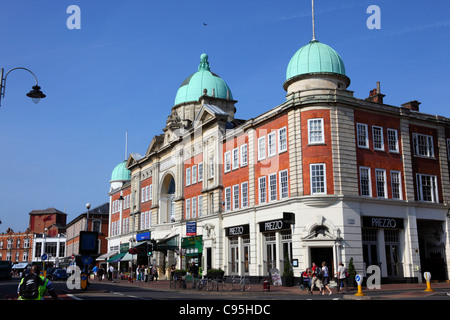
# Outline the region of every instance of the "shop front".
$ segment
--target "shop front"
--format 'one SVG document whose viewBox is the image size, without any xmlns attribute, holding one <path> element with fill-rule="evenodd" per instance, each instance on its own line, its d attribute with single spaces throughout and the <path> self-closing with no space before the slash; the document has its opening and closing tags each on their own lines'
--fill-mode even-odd
<svg viewBox="0 0 450 320">
<path fill-rule="evenodd" d="M 364 269 L 371 265 L 378 265 L 381 269 L 382 277 L 395 278 L 403 278 L 403 272 L 402 253 L 404 249 L 401 240 L 403 238 L 404 222 L 401 218 L 384 217 L 364 216 L 362 219 L 362 237 Z"/>
<path fill-rule="evenodd" d="M 196 264 L 201 267 L 202 256 L 203 250 L 203 240 L 201 235 L 195 235 L 197 236 L 183 237 L 181 243 L 181 269 L 188 269 L 192 264 Z"/>
<path fill-rule="evenodd" d="M 259 225 L 260 232 L 262 233 L 263 251 L 263 274 L 268 275 L 271 269 L 278 269 L 282 274 L 284 267 L 284 263 L 286 259 L 292 260 L 292 234 L 291 227 L 295 222 L 295 217 L 294 213 L 288 212 L 283 212 L 283 217 L 278 219 L 260 222 Z"/>
<path fill-rule="evenodd" d="M 228 240 L 228 265 L 229 267 L 228 274 L 249 275 L 250 259 L 250 228 L 249 224 L 244 224 L 225 228 L 225 234 Z"/>
</svg>

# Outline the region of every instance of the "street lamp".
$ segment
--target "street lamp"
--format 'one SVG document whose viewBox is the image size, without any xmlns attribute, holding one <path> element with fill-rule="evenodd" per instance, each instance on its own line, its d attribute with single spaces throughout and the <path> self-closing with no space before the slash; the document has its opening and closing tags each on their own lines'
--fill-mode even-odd
<svg viewBox="0 0 450 320">
<path fill-rule="evenodd" d="M 35 79 L 36 83 L 32 88 L 32 90 L 28 93 L 26 95 L 31 98 L 34 103 L 37 104 L 40 100 L 41 99 L 46 97 L 46 95 L 39 89 L 41 89 L 38 83 L 37 76 L 36 78 L 35 74 L 28 69 L 21 67 L 17 67 L 10 70 L 4 75 L 4 70 L 2 67 L 0 75 L 1 76 L 0 91 L 0 107 L 1 105 L 1 98 L 4 98 L 5 94 L 6 79 L 8 75 L 11 71 L 20 69 L 23 70 L 27 71 L 32 74 Z"/>
<path fill-rule="evenodd" d="M 90 203 L 86 203 L 87 212 L 86 225 L 85 231 L 88 231 L 88 227 L 89 213 L 90 205 L 91 207 Z"/>
</svg>

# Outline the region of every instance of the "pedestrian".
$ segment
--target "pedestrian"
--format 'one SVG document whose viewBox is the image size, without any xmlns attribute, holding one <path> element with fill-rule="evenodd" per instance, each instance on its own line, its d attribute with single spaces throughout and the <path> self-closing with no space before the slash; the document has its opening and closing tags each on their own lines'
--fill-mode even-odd
<svg viewBox="0 0 450 320">
<path fill-rule="evenodd" d="M 104 271 L 103 267 L 100 267 L 98 270 L 98 281 L 101 281 L 103 279 Z"/>
<path fill-rule="evenodd" d="M 321 279 L 322 275 L 321 268 L 318 266 L 313 262 L 312 264 L 311 273 L 312 276 L 311 281 L 311 294 L 313 294 L 313 291 L 315 287 L 318 287 L 321 295 L 323 295 L 323 285 Z"/>
<path fill-rule="evenodd" d="M 311 277 L 312 277 L 311 273 L 311 269 L 309 268 L 307 268 L 302 274 L 302 289 L 306 289 L 310 294 L 312 294 L 311 289 Z"/>
<path fill-rule="evenodd" d="M 140 269 L 139 270 L 140 274 L 140 278 L 143 283 L 145 280 L 144 273 L 145 275 L 145 270 L 144 265 L 141 265 Z"/>
<path fill-rule="evenodd" d="M 149 270 L 148 266 L 145 266 L 144 273 L 145 282 L 148 282 L 148 278 Z"/>
<path fill-rule="evenodd" d="M 173 264 L 171 265 L 170 274 L 171 280 L 175 279 L 174 278 L 175 271 L 176 267 L 175 269 L 175 264 Z"/>
<path fill-rule="evenodd" d="M 108 279 L 109 281 L 113 281 L 113 276 L 114 268 L 111 264 L 108 271 Z"/>
<path fill-rule="evenodd" d="M 345 292 L 348 292 L 347 274 L 347 270 L 343 263 L 341 262 L 340 261 L 337 274 L 338 282 L 338 290 L 339 292 L 345 288 Z"/>
<path fill-rule="evenodd" d="M 158 274 L 157 270 L 155 266 L 153 266 L 152 275 L 153 273 L 153 278 L 157 279 L 156 280 L 157 283 L 158 281 Z"/>
<path fill-rule="evenodd" d="M 197 287 L 196 286 L 196 278 L 198 278 L 199 267 L 198 266 L 196 263 L 193 263 L 190 268 L 189 271 L 191 274 L 193 281 L 193 288 Z"/>
<path fill-rule="evenodd" d="M 332 293 L 332 292 L 329 286 L 330 278 L 328 269 L 326 265 L 326 261 L 322 262 L 322 275 L 323 273 L 322 280 L 323 285 L 328 291 L 330 296 Z M 323 292 L 322 293 L 323 295 Z"/>
<path fill-rule="evenodd" d="M 30 273 L 21 279 L 17 290 L 18 296 L 18 300 L 44 300 L 44 296 L 47 291 L 54 300 L 58 300 L 58 296 L 55 291 L 53 285 L 48 278 L 40 275 L 40 267 L 37 265 L 33 265 L 31 268 Z"/>
</svg>

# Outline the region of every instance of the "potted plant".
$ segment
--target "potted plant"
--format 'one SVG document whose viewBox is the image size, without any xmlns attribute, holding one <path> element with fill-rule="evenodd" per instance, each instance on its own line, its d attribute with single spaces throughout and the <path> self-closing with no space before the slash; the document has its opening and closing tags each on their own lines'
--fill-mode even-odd
<svg viewBox="0 0 450 320">
<path fill-rule="evenodd" d="M 348 286 L 351 287 L 355 287 L 355 277 L 357 273 L 356 272 L 353 262 L 353 258 L 350 258 L 350 259 L 347 270 L 348 274 Z"/>
<path fill-rule="evenodd" d="M 289 256 L 288 252 L 286 252 L 284 265 L 284 269 L 282 277 L 282 285 L 287 287 L 291 287 L 294 286 L 294 279 L 292 267 L 289 258 Z"/>
<path fill-rule="evenodd" d="M 207 272 L 207 277 L 210 279 L 218 279 L 223 278 L 224 274 L 224 271 L 220 269 L 209 269 Z"/>
</svg>

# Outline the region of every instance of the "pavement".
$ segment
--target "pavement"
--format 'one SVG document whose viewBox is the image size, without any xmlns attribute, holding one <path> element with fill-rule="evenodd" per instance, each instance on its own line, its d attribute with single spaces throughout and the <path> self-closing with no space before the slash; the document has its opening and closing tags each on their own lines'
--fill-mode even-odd
<svg viewBox="0 0 450 320">
<path fill-rule="evenodd" d="M 446 282 L 434 282 L 430 284 L 430 288 L 434 291 L 426 291 L 427 287 L 427 283 L 409 283 L 387 284 L 382 284 L 379 289 L 369 289 L 363 286 L 361 291 L 364 295 L 354 295 L 358 292 L 357 288 L 349 288 L 348 292 L 338 293 L 336 287 L 331 287 L 332 292 L 331 297 L 354 300 L 398 299 L 405 299 L 412 298 L 417 299 L 435 296 L 450 296 L 450 281 Z M 243 292 L 238 288 L 231 291 L 215 290 L 213 294 L 235 295 L 237 299 L 241 295 L 261 295 L 262 292 L 268 296 L 285 295 L 311 295 L 308 291 L 299 289 L 301 288 L 297 285 L 290 287 L 270 285 L 270 291 L 265 291 L 262 283 L 251 285 L 250 289 Z M 182 292 L 188 294 L 194 290 L 196 294 L 205 294 L 212 293 L 204 288 L 200 290 L 192 288 L 192 283 L 187 283 L 186 288 L 172 288 L 169 280 L 152 281 L 148 282 L 136 281 L 130 282 L 126 280 L 121 280 L 112 283 L 119 286 L 127 286 L 145 288 L 156 290 L 164 290 Z M 313 296 L 320 294 L 317 289 L 313 292 Z M 325 289 L 325 294 L 329 293 Z M 93 283 L 98 282 L 95 279 Z"/>
</svg>

